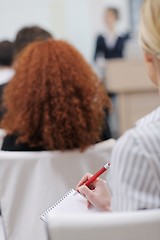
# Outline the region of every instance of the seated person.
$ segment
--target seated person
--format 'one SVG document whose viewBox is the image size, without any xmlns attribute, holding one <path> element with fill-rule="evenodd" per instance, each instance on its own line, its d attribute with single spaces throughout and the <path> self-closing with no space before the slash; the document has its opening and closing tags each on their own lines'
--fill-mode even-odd
<svg viewBox="0 0 160 240">
<path fill-rule="evenodd" d="M 19 30 L 13 43 L 8 41 L 4 41 L 0 43 L 0 121 L 3 116 L 5 109 L 1 106 L 3 91 L 9 80 L 13 77 L 14 73 L 14 67 L 16 64 L 16 60 L 17 58 L 21 53 L 29 44 L 38 40 L 44 40 L 44 41 L 50 38 L 52 38 L 52 35 L 44 29 L 39 27 L 40 26 L 32 26 L 28 27 L 25 27 Z M 11 67 L 12 64 L 12 69 Z"/>
<path fill-rule="evenodd" d="M 30 43 L 41 40 L 44 41 L 48 39 L 53 38 L 52 34 L 44 29 L 38 26 L 26 26 L 22 28 L 17 32 L 14 42 L 14 61 L 19 54 L 23 51 L 25 47 L 27 47 Z"/>
<path fill-rule="evenodd" d="M 16 72 L 12 80 L 5 89 L 4 98 L 4 106 L 7 110 L 1 122 L 1 127 L 6 130 L 7 134 L 3 143 L 2 150 L 17 151 L 63 150 L 74 149 L 76 148 L 83 149 L 102 140 L 102 135 L 106 131 L 106 139 L 110 139 L 110 134 L 108 126 L 105 120 L 105 111 L 110 109 L 110 101 L 100 81 L 90 66 L 76 49 L 64 41 L 58 41 L 50 39 L 46 41 L 41 41 L 30 44 L 21 54 L 17 59 Z"/>
<path fill-rule="evenodd" d="M 129 34 L 128 32 L 122 33 L 123 32 L 120 33 L 117 28 L 117 24 L 119 19 L 119 11 L 117 8 L 113 7 L 108 7 L 105 11 L 104 17 L 105 29 L 104 33 L 99 34 L 96 40 L 95 52 L 94 53 L 95 68 L 99 76 L 103 82 L 105 81 L 107 68 L 106 64 L 106 60 L 121 58 L 123 58 L 126 41 L 129 39 Z M 119 137 L 118 122 L 116 106 L 117 102 L 116 93 L 114 92 L 110 92 L 109 90 L 108 94 L 112 101 L 113 111 L 109 114 L 108 119 L 109 125 L 110 123 L 111 132 L 112 136 L 117 139 Z"/>
<path fill-rule="evenodd" d="M 12 65 L 13 55 L 13 43 L 9 41 L 5 40 L 5 41 L 0 42 L 0 119 L 2 118 L 4 111 L 4 109 L 2 107 L 2 97 L 3 91 L 5 87 L 8 82 L 12 77 L 14 75 L 14 71 L 11 66 Z"/>
<path fill-rule="evenodd" d="M 113 195 L 112 199 L 110 191 L 103 180 L 97 179 L 93 184 L 94 191 L 85 186 L 85 182 L 92 175 L 88 174 L 82 178 L 77 188 L 81 194 L 85 195 L 89 202 L 89 203 L 94 205 L 100 209 L 107 211 L 129 211 L 143 209 L 153 209 L 160 208 L 160 129 L 160 107 L 159 107 L 137 122 L 135 127 L 127 131 L 116 143 L 113 149 L 111 157 L 111 162 L 112 166 L 111 171 L 111 190 Z M 148 74 L 151 80 L 157 87 L 157 91 L 160 90 L 160 22 L 157 16 L 160 16 L 160 0 L 146 0 L 144 3 L 141 14 L 140 37 L 142 48 L 144 52 L 144 58 Z"/>
</svg>

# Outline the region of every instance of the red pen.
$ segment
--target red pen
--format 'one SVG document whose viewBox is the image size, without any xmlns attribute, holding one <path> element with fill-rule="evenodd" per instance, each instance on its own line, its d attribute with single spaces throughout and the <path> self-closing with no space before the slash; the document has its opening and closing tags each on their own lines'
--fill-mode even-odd
<svg viewBox="0 0 160 240">
<path fill-rule="evenodd" d="M 98 171 L 90 178 L 85 182 L 85 184 L 88 188 L 91 183 L 92 183 L 101 175 L 110 167 L 110 163 L 108 163 L 105 165 Z"/>
</svg>

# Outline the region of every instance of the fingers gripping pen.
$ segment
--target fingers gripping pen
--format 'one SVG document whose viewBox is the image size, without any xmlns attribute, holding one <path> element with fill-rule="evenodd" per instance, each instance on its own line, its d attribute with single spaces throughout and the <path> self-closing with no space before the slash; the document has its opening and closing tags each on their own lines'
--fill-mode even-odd
<svg viewBox="0 0 160 240">
<path fill-rule="evenodd" d="M 106 171 L 107 171 L 110 166 L 110 163 L 108 163 L 105 165 L 98 171 L 90 178 L 84 183 L 88 188 L 91 183 L 92 183 L 101 175 Z"/>
</svg>

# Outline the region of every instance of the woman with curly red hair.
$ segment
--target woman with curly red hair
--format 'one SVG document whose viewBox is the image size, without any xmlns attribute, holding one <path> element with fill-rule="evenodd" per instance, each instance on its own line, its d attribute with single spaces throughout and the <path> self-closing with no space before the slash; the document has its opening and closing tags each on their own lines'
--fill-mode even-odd
<svg viewBox="0 0 160 240">
<path fill-rule="evenodd" d="M 16 68 L 16 74 L 5 89 L 4 98 L 4 106 L 7 110 L 1 123 L 1 127 L 6 130 L 7 134 L 2 147 L 3 150 L 16 151 L 60 150 L 74 149 L 77 148 L 83 149 L 94 143 L 101 141 L 102 134 L 106 128 L 104 121 L 105 117 L 105 110 L 110 108 L 110 101 L 102 85 L 90 66 L 75 48 L 63 41 L 53 40 L 41 41 L 32 44 L 25 49 L 20 58 Z"/>
</svg>

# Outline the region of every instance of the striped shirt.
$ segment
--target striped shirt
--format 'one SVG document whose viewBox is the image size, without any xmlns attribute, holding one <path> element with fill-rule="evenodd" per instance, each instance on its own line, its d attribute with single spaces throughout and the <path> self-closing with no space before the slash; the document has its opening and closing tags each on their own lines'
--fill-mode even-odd
<svg viewBox="0 0 160 240">
<path fill-rule="evenodd" d="M 111 172 L 112 180 L 111 185 L 113 197 L 112 202 L 112 207 L 113 211 L 128 211 L 132 210 L 143 209 L 160 208 L 160 107 L 154 111 L 137 122 L 135 127 L 129 130 L 121 137 L 117 141 L 113 149 L 111 160 L 112 167 L 111 168 Z"/>
</svg>

